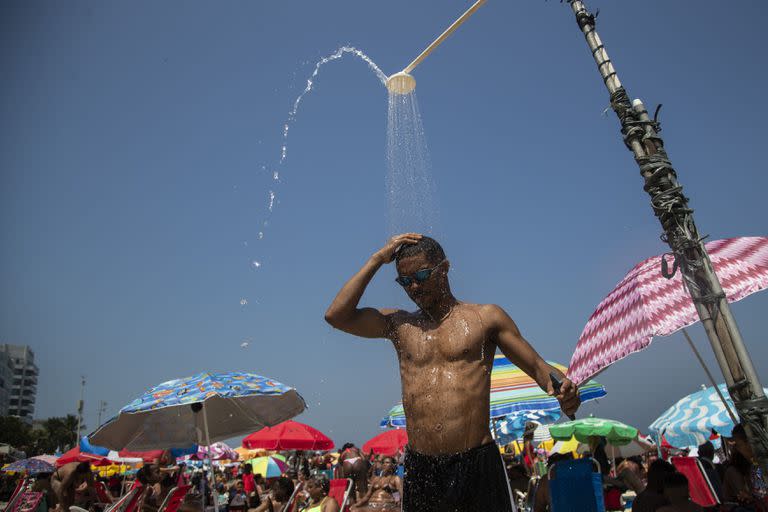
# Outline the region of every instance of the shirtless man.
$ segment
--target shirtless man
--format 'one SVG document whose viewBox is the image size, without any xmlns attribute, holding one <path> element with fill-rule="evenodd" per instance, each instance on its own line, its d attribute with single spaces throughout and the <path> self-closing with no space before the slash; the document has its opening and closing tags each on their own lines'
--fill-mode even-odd
<svg viewBox="0 0 768 512">
<path fill-rule="evenodd" d="M 507 512 L 514 510 L 503 462 L 489 430 L 490 379 L 494 356 L 497 348 L 535 380 L 546 391 L 557 398 L 566 414 L 574 414 L 580 403 L 576 386 L 556 369 L 547 364 L 522 336 L 514 322 L 499 306 L 462 303 L 452 295 L 448 280 L 449 262 L 439 244 L 431 238 L 413 233 L 394 236 L 382 249 L 371 256 L 364 265 L 343 287 L 327 310 L 325 318 L 333 327 L 361 337 L 391 339 L 398 355 L 409 444 L 405 460 L 405 478 L 402 503 L 404 512 L 462 512 L 466 511 Z M 415 312 L 389 309 L 358 308 L 358 304 L 368 284 L 379 268 L 396 260 L 397 281 L 420 309 Z M 560 393 L 555 395 L 550 379 L 551 371 L 563 381 Z"/>
<path fill-rule="evenodd" d="M 58 510 L 61 512 L 68 512 L 70 507 L 75 504 L 76 496 L 79 493 L 86 495 L 91 502 L 97 502 L 98 498 L 95 491 L 92 471 L 88 462 L 72 462 L 57 468 L 51 477 L 51 487 L 56 497 Z"/>
</svg>

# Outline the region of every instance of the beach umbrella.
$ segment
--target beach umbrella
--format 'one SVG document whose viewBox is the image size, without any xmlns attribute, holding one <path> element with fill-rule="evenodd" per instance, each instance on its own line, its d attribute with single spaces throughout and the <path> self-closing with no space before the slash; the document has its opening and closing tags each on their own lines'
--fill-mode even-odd
<svg viewBox="0 0 768 512">
<path fill-rule="evenodd" d="M 491 376 L 490 418 L 501 418 L 520 411 L 559 410 L 560 406 L 556 398 L 548 395 L 532 378 L 502 355 L 497 354 L 494 358 Z M 404 428 L 406 422 L 403 406 L 400 402 L 392 408 L 387 415 L 380 423 L 381 428 L 393 427 L 398 428 Z M 605 396 L 606 392 L 603 386 L 594 381 L 588 381 L 580 386 L 580 396 L 583 403 Z M 568 370 L 559 363 L 547 362 L 564 373 Z"/>
<path fill-rule="evenodd" d="M 364 453 L 368 453 L 372 452 L 377 454 L 393 456 L 399 451 L 403 451 L 408 442 L 408 437 L 406 431 L 402 429 L 393 429 L 384 432 L 374 437 L 365 443 L 362 449 Z"/>
<path fill-rule="evenodd" d="M 247 460 L 255 458 L 266 455 L 266 450 L 262 449 L 252 450 L 240 446 L 233 449 L 238 455 L 238 460 Z"/>
<path fill-rule="evenodd" d="M 308 425 L 294 421 L 289 420 L 272 427 L 265 428 L 245 437 L 242 442 L 243 447 L 250 449 L 260 448 L 270 450 L 328 450 L 334 447 L 333 441 L 320 431 Z"/>
<path fill-rule="evenodd" d="M 266 456 L 248 460 L 247 463 L 251 464 L 254 474 L 260 474 L 265 478 L 272 478 L 279 477 L 287 472 L 288 466 L 283 458 L 274 456 Z"/>
<path fill-rule="evenodd" d="M 247 433 L 255 429 L 277 424 L 302 412 L 306 407 L 304 400 L 294 389 L 268 378 L 243 372 L 216 373 L 202 373 L 191 377 L 167 381 L 153 388 L 120 410 L 119 414 L 87 437 L 91 443 L 117 450 L 139 450 L 187 448 L 195 444 L 210 445 L 212 441 L 219 441 Z"/>
<path fill-rule="evenodd" d="M 650 431 L 658 437 L 663 434 L 666 440 L 675 447 L 697 446 L 710 439 L 713 430 L 723 436 L 730 437 L 734 424 L 722 401 L 713 387 L 707 387 L 682 398 L 670 407 L 649 426 Z M 718 389 L 733 411 L 734 406 L 725 384 L 719 384 Z M 768 395 L 768 387 L 764 392 Z"/>
<path fill-rule="evenodd" d="M 62 454 L 56 461 L 56 466 L 59 467 L 74 462 L 89 462 L 91 465 L 102 466 L 111 464 L 111 461 L 105 457 L 100 455 L 90 453 L 82 452 L 79 446 L 75 446 L 75 447 Z"/>
<path fill-rule="evenodd" d="M 636 265 L 600 303 L 590 317 L 580 336 L 569 367 L 568 376 L 576 383 L 584 382 L 617 361 L 647 347 L 655 336 L 667 336 L 698 321 L 698 316 L 690 296 L 683 285 L 681 272 L 677 272 L 672 279 L 665 278 L 661 272 L 663 255 L 650 258 Z M 768 237 L 743 237 L 713 241 L 706 244 L 706 248 L 723 289 L 729 302 L 737 301 L 768 286 Z"/>
<path fill-rule="evenodd" d="M 580 443 L 588 443 L 590 437 L 596 436 L 601 437 L 605 437 L 608 443 L 614 446 L 620 446 L 628 444 L 638 436 L 638 430 L 621 422 L 613 420 L 590 417 L 549 426 L 549 431 L 553 439 L 560 441 L 566 441 L 571 440 L 574 436 Z"/>
<path fill-rule="evenodd" d="M 19 472 L 33 475 L 41 473 L 51 473 L 56 470 L 54 465 L 38 458 L 33 457 L 16 461 L 9 464 L 3 467 L 1 471 L 10 472 Z"/>
<path fill-rule="evenodd" d="M 577 451 L 580 446 L 584 446 L 574 437 L 569 440 L 562 441 L 564 440 L 557 441 L 547 453 L 548 457 L 549 456 L 556 453 L 562 454 L 571 453 L 578 453 Z"/>
<path fill-rule="evenodd" d="M 41 460 L 47 463 L 55 466 L 56 462 L 57 461 L 59 457 L 54 455 L 50 455 L 44 454 L 45 455 L 40 455 L 32 457 L 30 458 Z"/>
<path fill-rule="evenodd" d="M 532 422 L 542 425 L 552 424 L 559 420 L 562 413 L 558 410 L 543 411 L 545 410 L 533 410 L 531 411 L 517 411 L 498 420 L 494 421 L 492 430 L 496 433 L 498 443 L 503 444 L 507 444 L 513 440 L 522 438 L 525 430 L 526 424 Z M 534 433 L 534 440 L 536 440 L 537 431 L 542 441 L 543 430 L 538 428 Z M 548 430 L 545 435 L 549 436 Z"/>
</svg>

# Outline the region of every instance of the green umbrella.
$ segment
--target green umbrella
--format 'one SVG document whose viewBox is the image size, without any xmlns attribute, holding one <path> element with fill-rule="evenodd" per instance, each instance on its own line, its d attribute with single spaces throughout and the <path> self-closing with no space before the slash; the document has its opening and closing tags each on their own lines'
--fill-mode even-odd
<svg viewBox="0 0 768 512">
<path fill-rule="evenodd" d="M 628 444 L 637 437 L 638 433 L 637 429 L 617 421 L 591 417 L 553 425 L 550 426 L 550 434 L 556 440 L 563 441 L 567 441 L 575 436 L 578 441 L 584 443 L 589 443 L 589 438 L 593 436 L 600 436 L 605 437 L 608 443 L 615 446 L 623 446 Z"/>
</svg>

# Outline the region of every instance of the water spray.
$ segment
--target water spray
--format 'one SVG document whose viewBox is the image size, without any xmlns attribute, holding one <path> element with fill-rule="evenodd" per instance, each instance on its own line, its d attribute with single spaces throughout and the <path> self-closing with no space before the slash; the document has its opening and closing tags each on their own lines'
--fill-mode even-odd
<svg viewBox="0 0 768 512">
<path fill-rule="evenodd" d="M 481 6 L 485 3 L 486 0 L 477 0 L 470 8 L 455 21 L 417 57 L 403 70 L 388 77 L 386 85 L 390 93 L 403 95 L 408 94 L 414 91 L 416 86 L 415 78 L 410 74 L 430 53 L 446 39 Z"/>
</svg>

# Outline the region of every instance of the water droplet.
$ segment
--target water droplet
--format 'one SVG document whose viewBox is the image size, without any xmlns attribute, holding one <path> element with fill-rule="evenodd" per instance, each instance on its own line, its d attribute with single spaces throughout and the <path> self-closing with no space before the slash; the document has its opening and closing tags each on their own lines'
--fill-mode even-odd
<svg viewBox="0 0 768 512">
<path fill-rule="evenodd" d="M 247 305 L 248 303 L 247 299 L 245 298 L 241 298 L 240 301 L 240 305 L 243 306 Z"/>
<path fill-rule="evenodd" d="M 248 347 L 250 342 L 248 341 L 243 341 L 240 345 L 241 348 L 246 348 Z"/>
<path fill-rule="evenodd" d="M 263 231 L 260 231 L 258 234 L 258 239 L 263 239 L 264 235 Z"/>
<path fill-rule="evenodd" d="M 252 262 L 252 267 L 254 268 L 258 268 L 262 265 L 261 264 L 259 261 L 255 260 L 253 261 Z"/>
<path fill-rule="evenodd" d="M 269 204 L 268 208 L 270 212 L 273 210 L 274 203 L 275 199 L 275 194 L 271 189 L 269 192 Z"/>
<path fill-rule="evenodd" d="M 280 180 L 279 179 L 279 173 L 278 171 L 274 171 L 273 174 L 273 179 L 276 181 Z"/>
</svg>

